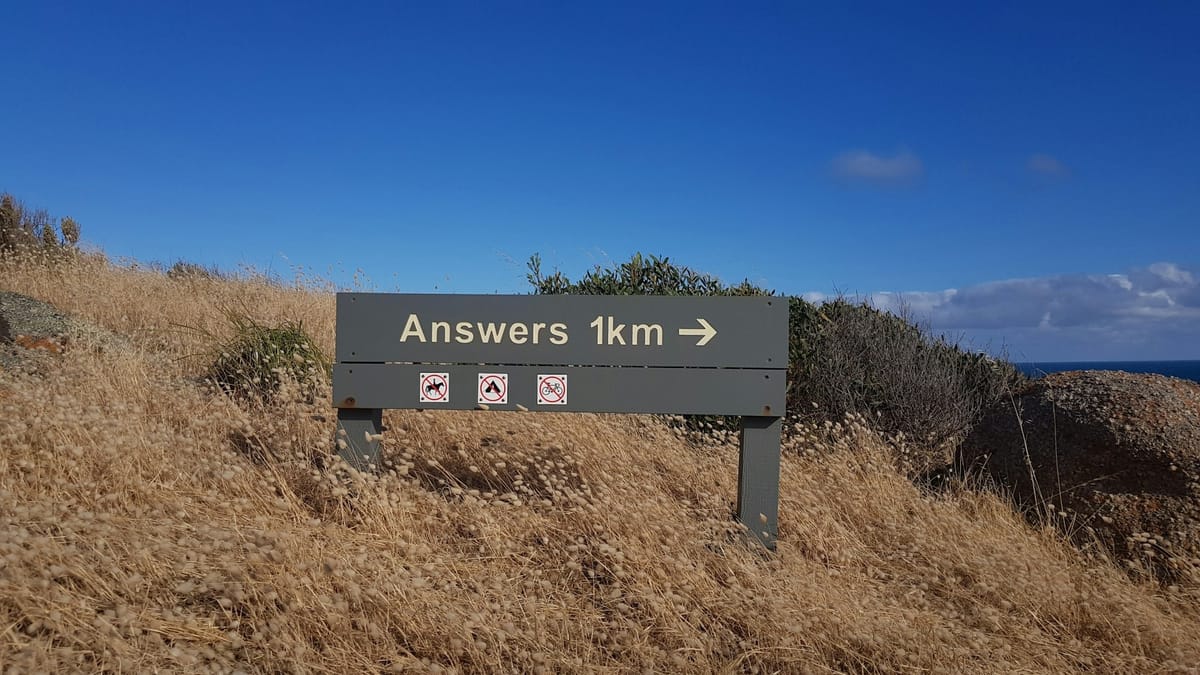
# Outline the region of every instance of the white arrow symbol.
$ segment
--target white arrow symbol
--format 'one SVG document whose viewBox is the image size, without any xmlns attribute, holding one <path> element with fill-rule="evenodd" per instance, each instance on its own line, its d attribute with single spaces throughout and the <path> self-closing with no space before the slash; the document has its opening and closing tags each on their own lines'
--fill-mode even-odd
<svg viewBox="0 0 1200 675">
<path fill-rule="evenodd" d="M 702 328 L 682 328 L 678 329 L 678 334 L 682 336 L 702 336 L 700 340 L 696 343 L 696 346 L 704 346 L 718 333 L 704 318 L 697 318 L 698 323 L 701 324 Z"/>
</svg>

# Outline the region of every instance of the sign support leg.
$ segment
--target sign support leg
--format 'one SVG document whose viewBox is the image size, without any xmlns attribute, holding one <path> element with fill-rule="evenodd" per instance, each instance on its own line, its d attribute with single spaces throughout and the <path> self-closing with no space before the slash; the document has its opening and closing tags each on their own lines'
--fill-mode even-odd
<svg viewBox="0 0 1200 675">
<path fill-rule="evenodd" d="M 778 510 L 782 417 L 769 417 L 747 416 L 742 418 L 738 481 L 737 520 L 748 528 L 748 533 L 770 550 L 775 550 L 778 531 Z"/>
<path fill-rule="evenodd" d="M 338 440 L 345 441 L 345 448 L 338 444 L 338 454 L 351 466 L 360 471 L 366 471 L 372 463 L 378 471 L 380 442 L 379 437 L 382 432 L 382 409 L 339 408 L 337 412 L 338 426 Z"/>
</svg>

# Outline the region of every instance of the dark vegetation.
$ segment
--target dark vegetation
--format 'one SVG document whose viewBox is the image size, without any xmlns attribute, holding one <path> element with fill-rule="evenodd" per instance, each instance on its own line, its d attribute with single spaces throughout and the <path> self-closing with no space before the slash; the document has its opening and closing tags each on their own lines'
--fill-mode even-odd
<svg viewBox="0 0 1200 675">
<path fill-rule="evenodd" d="M 172 279 L 184 281 L 191 280 L 204 280 L 223 279 L 229 276 L 213 265 L 207 266 L 184 260 L 178 260 L 166 270 L 166 276 Z"/>
<path fill-rule="evenodd" d="M 817 306 L 799 297 L 790 297 L 788 429 L 809 428 L 813 422 L 837 422 L 852 414 L 862 415 L 879 431 L 916 451 L 908 460 L 910 472 L 923 473 L 949 464 L 952 446 L 964 436 L 984 408 L 1020 383 L 1023 377 L 1012 363 L 968 350 L 912 321 L 910 316 L 892 314 L 843 297 Z M 537 294 L 673 295 L 745 296 L 777 294 L 745 280 L 735 285 L 671 262 L 669 258 L 636 254 L 628 261 L 608 268 L 597 266 L 575 282 L 558 271 L 546 275 L 537 254 L 528 261 L 528 279 Z M 685 422 L 691 431 L 728 428 L 727 420 L 692 417 Z"/>
</svg>

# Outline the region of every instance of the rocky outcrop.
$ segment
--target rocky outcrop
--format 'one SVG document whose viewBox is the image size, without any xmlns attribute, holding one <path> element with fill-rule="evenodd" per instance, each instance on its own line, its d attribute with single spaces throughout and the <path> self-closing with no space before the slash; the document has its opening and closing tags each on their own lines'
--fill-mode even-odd
<svg viewBox="0 0 1200 675">
<path fill-rule="evenodd" d="M 1133 569 L 1146 569 L 1164 580 L 1200 580 L 1200 383 L 1162 376 L 1105 371 L 1079 371 L 1053 374 L 1032 382 L 1023 392 L 990 408 L 968 437 L 959 452 L 959 466 L 968 471 L 983 471 L 1012 493 L 1032 519 L 1050 519 L 1084 548 L 1099 545 Z"/>
<path fill-rule="evenodd" d="M 50 337 L 66 335 L 74 328 L 75 321 L 48 303 L 11 291 L 0 291 L 0 317 L 7 323 L 9 336 L 26 335 L 32 337 Z"/>
<path fill-rule="evenodd" d="M 37 370 L 39 356 L 62 354 L 69 341 L 69 335 L 81 324 L 47 303 L 10 291 L 0 291 L 0 369 L 24 371 Z"/>
</svg>

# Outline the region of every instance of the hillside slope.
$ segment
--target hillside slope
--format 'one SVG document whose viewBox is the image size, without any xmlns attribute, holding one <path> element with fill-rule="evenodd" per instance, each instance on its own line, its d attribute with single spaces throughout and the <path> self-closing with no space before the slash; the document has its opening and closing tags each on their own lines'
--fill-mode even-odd
<svg viewBox="0 0 1200 675">
<path fill-rule="evenodd" d="M 334 430 L 329 404 L 293 400 L 266 408 L 241 406 L 200 386 L 204 352 L 227 328 L 222 311 L 242 308 L 259 320 L 301 319 L 328 350 L 333 340 L 333 295 L 247 282 L 175 279 L 90 259 L 56 267 L 0 262 L 0 288 L 30 295 L 130 340 L 103 344 L 81 335 L 62 356 L 46 355 L 32 372 L 0 370 L 0 663 L 17 671 L 428 672 L 832 672 L 890 670 L 941 672 L 1194 671 L 1200 663 L 1198 590 L 1135 583 L 1105 560 L 1086 560 L 1052 533 L 1034 531 L 996 496 L 960 490 L 936 497 L 922 493 L 893 468 L 889 449 L 858 425 L 812 431 L 784 451 L 778 555 L 744 545 L 729 520 L 736 479 L 736 446 L 689 444 L 653 417 L 392 411 L 386 415 L 389 474 L 345 484 L 322 468 Z"/>
</svg>

